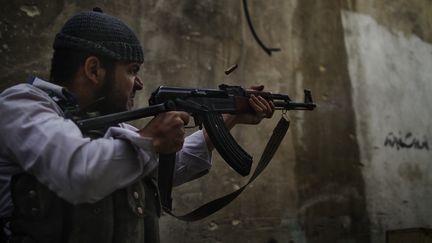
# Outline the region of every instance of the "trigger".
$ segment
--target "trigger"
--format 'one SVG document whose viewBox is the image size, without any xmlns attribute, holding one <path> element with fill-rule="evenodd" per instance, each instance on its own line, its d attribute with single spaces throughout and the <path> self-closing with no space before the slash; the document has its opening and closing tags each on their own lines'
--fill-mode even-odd
<svg viewBox="0 0 432 243">
<path fill-rule="evenodd" d="M 193 116 L 193 113 L 192 115 L 194 119 L 194 124 L 192 125 L 185 126 L 184 128 L 188 129 L 193 128 L 199 127 L 199 128 L 201 131 L 203 127 L 203 123 L 202 121 L 199 117 L 195 116 Z"/>
</svg>

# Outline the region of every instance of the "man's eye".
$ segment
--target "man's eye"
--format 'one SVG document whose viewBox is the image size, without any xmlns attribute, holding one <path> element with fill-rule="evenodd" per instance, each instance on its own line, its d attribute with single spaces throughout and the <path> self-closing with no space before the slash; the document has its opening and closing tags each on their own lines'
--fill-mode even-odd
<svg viewBox="0 0 432 243">
<path fill-rule="evenodd" d="M 140 69 L 139 67 L 135 66 L 130 69 L 130 73 L 135 75 L 138 74 L 138 73 Z"/>
</svg>

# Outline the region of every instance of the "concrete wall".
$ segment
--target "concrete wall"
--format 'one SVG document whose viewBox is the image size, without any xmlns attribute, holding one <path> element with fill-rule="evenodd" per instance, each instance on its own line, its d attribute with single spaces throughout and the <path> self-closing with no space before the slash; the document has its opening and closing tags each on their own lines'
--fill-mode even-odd
<svg viewBox="0 0 432 243">
<path fill-rule="evenodd" d="M 52 39 L 66 19 L 80 10 L 98 6 L 128 23 L 136 32 L 145 47 L 145 61 L 141 74 L 147 88 L 138 96 L 139 106 L 144 106 L 151 91 L 160 85 L 190 86 L 214 88 L 221 83 L 238 84 L 246 87 L 261 82 L 271 91 L 287 93 L 293 98 L 301 100 L 303 87 L 312 89 L 315 100 L 319 106 L 315 112 L 290 112 L 291 128 L 273 161 L 262 175 L 238 199 L 221 211 L 199 222 L 186 223 L 164 215 L 161 220 L 161 234 L 163 242 L 379 242 L 384 242 L 385 230 L 416 227 L 431 227 L 431 155 L 430 148 L 431 130 L 429 109 L 431 85 L 432 52 L 431 45 L 432 3 L 427 0 L 382 0 L 342 1 L 290 0 L 248 1 L 251 17 L 258 34 L 267 45 L 282 49 L 269 57 L 255 42 L 247 25 L 240 1 L 181 0 L 67 1 L 2 1 L 0 12 L 0 90 L 25 80 L 28 75 L 48 76 Z M 240 178 L 214 153 L 214 165 L 210 175 L 175 189 L 175 210 L 180 214 L 201 204 L 231 191 L 245 183 L 248 178 Z M 258 159 L 270 134 L 280 115 L 276 114 L 274 119 L 264 122 L 258 127 L 245 126 L 234 129 L 232 133 L 243 147 Z M 230 76 L 224 76 L 224 70 L 234 64 L 240 67 Z M 137 121 L 134 125 L 141 126 L 146 121 Z"/>
<path fill-rule="evenodd" d="M 363 173 L 366 187 L 367 208 L 370 216 L 372 239 L 376 242 L 383 242 L 382 230 L 422 227 L 432 228 L 431 212 L 431 181 L 432 177 L 430 144 L 432 127 L 430 123 L 432 112 L 427 108 L 432 100 L 429 94 L 432 90 L 431 76 L 432 60 L 432 46 L 430 42 L 430 29 L 425 27 L 432 22 L 431 15 L 427 18 L 422 12 L 431 10 L 432 4 L 424 1 L 417 1 L 409 4 L 388 2 L 384 5 L 366 1 L 358 6 L 361 12 L 346 11 L 342 13 L 350 76 L 352 84 L 352 96 L 356 118 L 357 140 L 359 144 L 361 162 L 364 166 Z M 383 8 L 382 13 L 373 13 L 373 8 Z"/>
</svg>

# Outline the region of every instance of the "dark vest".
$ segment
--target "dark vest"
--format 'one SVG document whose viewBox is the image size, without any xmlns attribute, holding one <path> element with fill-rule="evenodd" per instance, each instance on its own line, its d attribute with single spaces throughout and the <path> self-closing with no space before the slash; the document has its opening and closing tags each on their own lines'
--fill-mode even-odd
<svg viewBox="0 0 432 243">
<path fill-rule="evenodd" d="M 156 181 L 154 177 L 139 181 L 127 188 L 118 190 L 105 198 L 95 203 L 88 203 L 76 205 L 69 204 L 36 180 L 33 176 L 26 174 L 14 176 L 12 183 L 12 197 L 14 205 L 14 211 L 10 226 L 13 236 L 14 242 L 61 243 L 146 243 L 159 242 L 159 229 L 158 222 L 160 214 L 160 206 Z"/>
</svg>

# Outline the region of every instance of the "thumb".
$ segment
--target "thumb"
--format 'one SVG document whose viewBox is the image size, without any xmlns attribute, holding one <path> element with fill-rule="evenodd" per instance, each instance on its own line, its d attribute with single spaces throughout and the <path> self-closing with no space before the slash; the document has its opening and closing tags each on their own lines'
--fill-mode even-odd
<svg viewBox="0 0 432 243">
<path fill-rule="evenodd" d="M 264 85 L 253 85 L 249 88 L 256 91 L 262 91 L 264 89 Z"/>
</svg>

